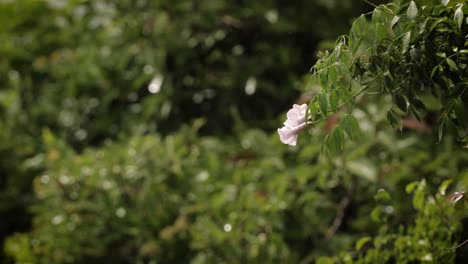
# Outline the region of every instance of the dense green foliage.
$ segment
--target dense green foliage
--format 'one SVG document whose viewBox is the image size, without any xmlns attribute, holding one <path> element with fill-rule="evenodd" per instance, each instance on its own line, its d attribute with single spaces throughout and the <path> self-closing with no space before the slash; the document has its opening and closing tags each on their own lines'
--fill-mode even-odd
<svg viewBox="0 0 468 264">
<path fill-rule="evenodd" d="M 388 109 L 387 119 L 395 127 L 402 127 L 401 118 L 410 115 L 431 125 L 437 121 L 438 140 L 440 140 L 445 128 L 456 130 L 456 136 L 465 141 L 468 137 L 467 121 L 468 81 L 468 24 L 465 19 L 468 12 L 468 4 L 464 1 L 437 1 L 398 1 L 377 7 L 371 14 L 370 22 L 363 15 L 356 20 L 348 36 L 344 36 L 339 39 L 333 52 L 324 54 L 314 68 L 314 78 L 323 88 L 318 96 L 310 103 L 310 108 L 315 121 L 341 110 L 339 106 L 354 102 L 367 94 L 382 95 L 391 95 L 394 104 Z M 339 150 L 344 140 L 336 140 L 337 136 L 331 134 L 324 144 L 331 151 Z M 340 133 L 341 126 L 346 129 L 347 124 L 341 124 L 334 133 Z"/>
<path fill-rule="evenodd" d="M 5 260 L 20 263 L 408 263 L 431 261 L 451 263 L 466 260 L 465 249 L 447 250 L 468 238 L 464 197 L 454 206 L 445 196 L 453 190 L 462 192 L 468 184 L 468 153 L 459 139 L 466 137 L 466 94 L 467 4 L 462 1 L 395 1 L 355 20 L 349 35 L 339 39 L 331 52 L 320 53 L 312 82 L 300 76 L 312 64 L 317 43 L 344 33 L 349 18 L 363 13 L 361 1 L 296 1 L 292 4 L 279 1 L 240 1 L 228 4 L 223 1 L 74 1 L 24 1 L 0 3 L 0 67 L 0 218 L 0 235 L 9 235 L 4 244 Z M 308 92 L 299 102 L 308 101 L 314 125 L 299 137 L 299 146 L 287 148 L 273 131 L 283 119 L 283 114 L 304 90 Z"/>
<path fill-rule="evenodd" d="M 397 0 L 389 4 L 376 7 L 368 20 L 364 14 L 355 21 L 349 35 L 339 38 L 333 51 L 322 55 L 314 68 L 313 81 L 322 87 L 309 105 L 311 121 L 314 125 L 327 117 L 333 116 L 340 123 L 323 139 L 322 148 L 329 154 L 345 151 L 345 139 L 353 140 L 359 136 L 361 123 L 356 118 L 356 110 L 386 98 L 386 103 L 378 104 L 380 114 L 386 112 L 386 119 L 394 127 L 407 130 L 417 130 L 431 135 L 432 139 L 419 139 L 423 145 L 432 146 L 442 140 L 445 130 L 448 143 L 466 148 L 468 136 L 467 104 L 468 96 L 468 22 L 466 18 L 468 7 L 466 1 L 407 1 Z M 437 180 L 436 173 L 427 171 L 434 163 L 421 164 L 424 179 L 406 186 L 407 192 L 414 192 L 413 205 L 417 212 L 414 226 L 401 226 L 401 219 L 386 220 L 376 237 L 366 236 L 357 242 L 355 249 L 359 250 L 367 243 L 372 242 L 371 248 L 359 253 L 358 262 L 377 263 L 395 261 L 399 263 L 433 261 L 454 262 L 453 256 L 441 256 L 449 247 L 448 241 L 460 239 L 452 236 L 458 233 L 459 223 L 446 206 L 445 190 L 452 181 L 466 184 L 466 157 L 461 159 L 459 165 L 440 186 L 439 191 L 427 191 L 427 180 L 440 183 L 442 179 Z M 432 152 L 431 160 L 441 159 L 442 154 Z M 381 214 L 382 209 L 378 207 L 372 213 Z M 342 262 L 352 258 L 348 255 L 343 255 Z M 457 161 L 456 156 L 450 156 L 450 162 Z M 448 161 L 436 166 L 448 166 Z M 462 156 L 466 155 L 466 151 L 462 151 Z M 377 95 L 379 99 L 371 98 Z"/>
</svg>

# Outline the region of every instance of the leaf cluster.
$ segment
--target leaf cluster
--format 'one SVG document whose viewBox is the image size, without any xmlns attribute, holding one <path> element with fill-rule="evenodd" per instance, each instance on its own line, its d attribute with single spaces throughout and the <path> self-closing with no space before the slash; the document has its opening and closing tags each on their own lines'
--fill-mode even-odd
<svg viewBox="0 0 468 264">
<path fill-rule="evenodd" d="M 468 56 L 468 25 L 465 19 L 468 13 L 468 6 L 465 1 L 394 1 L 388 4 L 376 7 L 371 13 L 362 16 L 355 20 L 349 34 L 338 39 L 332 53 L 325 52 L 313 68 L 313 81 L 321 86 L 320 93 L 310 102 L 310 109 L 315 110 L 316 105 L 320 106 L 316 122 L 330 115 L 342 111 L 342 107 L 359 107 L 363 99 L 374 95 L 391 97 L 393 102 L 387 111 L 388 122 L 401 130 L 402 118 L 412 116 L 421 121 L 431 122 L 438 134 L 438 142 L 447 127 L 461 139 L 467 136 L 467 118 Z M 338 150 L 334 145 L 341 145 L 339 131 L 335 137 L 334 132 L 330 135 L 334 144 L 325 144 L 328 150 Z"/>
</svg>

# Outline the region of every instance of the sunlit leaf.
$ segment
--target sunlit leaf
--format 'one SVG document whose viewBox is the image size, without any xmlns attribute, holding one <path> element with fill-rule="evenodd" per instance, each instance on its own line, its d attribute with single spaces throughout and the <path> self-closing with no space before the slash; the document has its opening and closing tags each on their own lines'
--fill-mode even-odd
<svg viewBox="0 0 468 264">
<path fill-rule="evenodd" d="M 360 238 L 356 243 L 356 247 L 355 245 L 356 250 L 358 250 L 358 251 L 367 243 L 372 241 L 372 238 L 368 236 Z"/>
<path fill-rule="evenodd" d="M 412 182 L 406 185 L 405 190 L 408 193 L 412 193 L 418 184 L 418 182 L 416 181 L 414 182 Z"/>
<path fill-rule="evenodd" d="M 391 22 L 391 28 L 395 27 L 395 26 L 398 22 L 400 20 L 400 16 L 394 16 Z"/>
<path fill-rule="evenodd" d="M 460 6 L 459 8 L 457 8 L 454 14 L 454 20 L 458 28 L 461 29 L 463 21 L 463 19 L 464 15 L 462 10 Z"/>
<path fill-rule="evenodd" d="M 379 189 L 377 193 L 374 195 L 374 199 L 377 201 L 384 202 L 390 201 L 391 200 L 391 196 L 390 195 L 387 191 L 383 189 Z"/>
<path fill-rule="evenodd" d="M 457 71 L 458 69 L 457 65 L 451 58 L 447 58 L 446 60 L 448 65 L 449 65 L 452 70 Z"/>
<path fill-rule="evenodd" d="M 409 31 L 405 33 L 402 40 L 402 53 L 406 53 L 408 49 L 411 38 L 411 31 Z"/>
<path fill-rule="evenodd" d="M 407 10 L 407 15 L 410 20 L 413 20 L 417 17 L 418 13 L 418 9 L 416 3 L 413 1 L 411 1 Z"/>
</svg>

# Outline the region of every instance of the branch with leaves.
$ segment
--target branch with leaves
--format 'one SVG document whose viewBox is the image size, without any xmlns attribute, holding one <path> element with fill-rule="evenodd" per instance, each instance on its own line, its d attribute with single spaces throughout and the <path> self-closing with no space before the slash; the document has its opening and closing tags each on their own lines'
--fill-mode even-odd
<svg viewBox="0 0 468 264">
<path fill-rule="evenodd" d="M 360 106 L 357 103 L 359 98 L 372 95 L 391 96 L 393 104 L 387 111 L 387 120 L 395 128 L 402 128 L 402 119 L 411 116 L 422 122 L 429 113 L 434 113 L 437 118 L 434 131 L 438 131 L 436 138 L 439 142 L 446 129 L 466 143 L 468 132 L 468 92 L 468 22 L 466 18 L 468 13 L 468 4 L 464 0 L 424 1 L 416 1 L 398 0 L 386 5 L 377 6 L 373 12 L 360 16 L 354 23 L 348 35 L 338 38 L 333 51 L 320 53 L 318 61 L 312 69 L 311 82 L 320 86 L 321 90 L 311 101 L 308 107 L 312 125 L 332 114 L 341 113 Z M 359 127 L 355 118 L 347 112 L 339 124 L 323 141 L 323 150 L 334 153 L 343 149 L 345 134 L 351 139 L 359 134 Z"/>
</svg>

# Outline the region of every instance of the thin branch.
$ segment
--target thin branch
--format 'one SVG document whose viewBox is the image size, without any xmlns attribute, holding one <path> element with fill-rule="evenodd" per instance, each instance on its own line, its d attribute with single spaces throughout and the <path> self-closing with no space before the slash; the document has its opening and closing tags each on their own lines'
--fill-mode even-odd
<svg viewBox="0 0 468 264">
<path fill-rule="evenodd" d="M 379 7 L 375 4 L 367 0 L 365 0 L 363 1 L 367 3 L 375 8 Z"/>
<path fill-rule="evenodd" d="M 328 240 L 332 238 L 336 233 L 342 224 L 345 214 L 346 211 L 351 202 L 351 201 L 353 194 L 352 190 L 348 190 L 348 192 L 346 196 L 342 199 L 338 205 L 337 212 L 334 220 L 332 224 L 328 229 L 326 232 L 325 236 L 325 240 Z"/>
<path fill-rule="evenodd" d="M 463 246 L 464 244 L 468 243 L 468 239 L 466 240 L 460 244 L 455 247 L 451 248 L 446 248 L 439 250 L 436 254 L 434 258 L 434 262 L 437 258 L 437 257 L 441 252 L 446 251 L 452 250 L 456 250 Z"/>
</svg>

